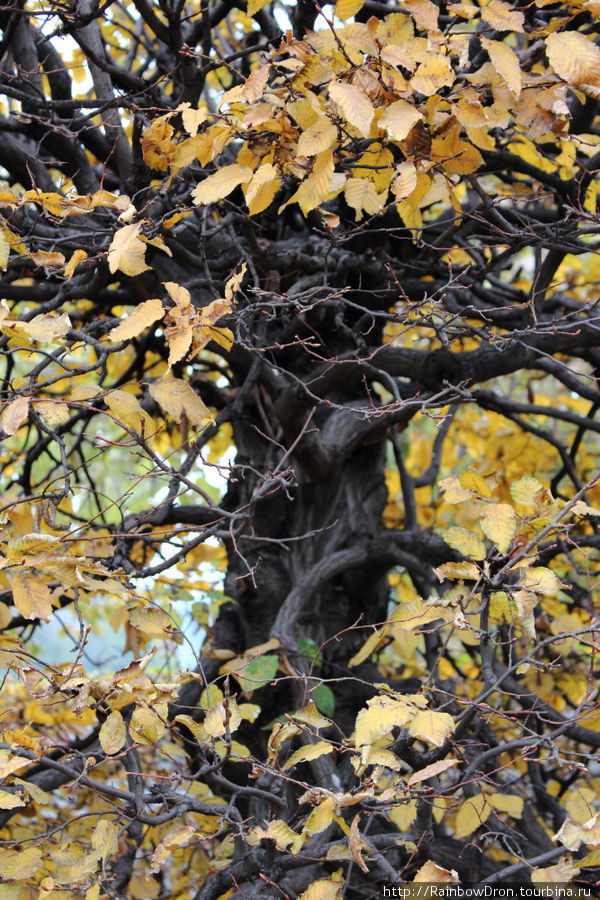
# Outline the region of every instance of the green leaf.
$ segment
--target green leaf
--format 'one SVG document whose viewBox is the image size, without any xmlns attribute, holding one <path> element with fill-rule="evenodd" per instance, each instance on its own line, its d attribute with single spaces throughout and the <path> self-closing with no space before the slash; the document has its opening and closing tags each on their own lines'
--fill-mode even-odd
<svg viewBox="0 0 600 900">
<path fill-rule="evenodd" d="M 319 711 L 324 715 L 329 717 L 333 716 L 335 709 L 335 697 L 331 689 L 326 684 L 320 684 L 313 691 L 314 701 Z"/>
<path fill-rule="evenodd" d="M 243 672 L 236 672 L 234 673 L 243 691 L 250 691 L 259 689 L 269 683 L 274 677 L 277 671 L 278 665 L 278 656 L 270 654 L 257 657 L 243 667 Z"/>
</svg>

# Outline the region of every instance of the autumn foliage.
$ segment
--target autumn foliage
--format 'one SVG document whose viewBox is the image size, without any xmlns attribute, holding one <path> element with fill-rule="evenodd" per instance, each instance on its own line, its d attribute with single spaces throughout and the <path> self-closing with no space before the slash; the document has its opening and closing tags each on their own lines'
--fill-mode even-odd
<svg viewBox="0 0 600 900">
<path fill-rule="evenodd" d="M 353 900 L 408 882 L 596 885 L 600 880 L 600 623 L 596 614 L 600 568 L 600 350 L 598 206 L 600 178 L 600 2 L 345 0 L 322 7 L 310 0 L 63 2 L 29 0 L 0 7 L 0 375 L 0 894 L 3 900 L 216 900 L 230 897 Z"/>
</svg>

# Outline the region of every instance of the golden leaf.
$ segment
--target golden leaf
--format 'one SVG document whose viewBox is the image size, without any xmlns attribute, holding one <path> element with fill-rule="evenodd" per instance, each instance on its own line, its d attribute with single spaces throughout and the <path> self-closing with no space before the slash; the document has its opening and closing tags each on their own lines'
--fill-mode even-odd
<svg viewBox="0 0 600 900">
<path fill-rule="evenodd" d="M 368 872 L 369 870 L 362 856 L 362 852 L 368 848 L 361 836 L 358 827 L 361 816 L 357 813 L 354 817 L 349 830 L 348 841 L 350 852 L 353 860 L 363 872 Z"/>
<path fill-rule="evenodd" d="M 138 306 L 117 326 L 110 331 L 108 337 L 114 341 L 120 341 L 130 339 L 138 336 L 141 332 L 163 316 L 165 311 L 160 300 L 156 298 L 144 301 Z"/>
<path fill-rule="evenodd" d="M 118 421 L 131 428 L 139 434 L 143 430 L 147 435 L 153 428 L 153 423 L 151 417 L 143 410 L 136 397 L 129 392 L 116 389 L 107 394 L 104 399 L 105 404 Z"/>
<path fill-rule="evenodd" d="M 166 374 L 149 386 L 150 393 L 163 410 L 171 415 L 175 421 L 179 422 L 184 412 L 192 424 L 198 425 L 207 424 L 212 418 L 210 411 L 188 383 L 180 379 L 174 378 L 170 374 Z"/>
<path fill-rule="evenodd" d="M 139 237 L 141 222 L 128 224 L 115 231 L 108 253 L 108 259 L 109 269 L 112 274 L 119 271 L 128 276 L 134 277 L 151 268 L 145 262 L 146 245 Z"/>
<path fill-rule="evenodd" d="M 140 143 L 144 160 L 149 167 L 158 171 L 163 171 L 168 168 L 169 160 L 176 146 L 172 140 L 174 129 L 164 118 L 157 118 L 152 123 L 142 134 Z"/>
<path fill-rule="evenodd" d="M 358 130 L 363 137 L 368 137 L 372 120 L 374 115 L 374 108 L 367 94 L 357 86 L 343 82 L 334 81 L 329 84 L 329 96 L 339 108 L 348 122 Z"/>
<path fill-rule="evenodd" d="M 424 62 L 419 65 L 415 73 L 410 80 L 410 84 L 412 89 L 427 96 L 430 96 L 438 92 L 443 86 L 451 86 L 454 82 L 455 76 L 449 59 L 441 54 L 431 54 Z"/>
<path fill-rule="evenodd" d="M 310 836 L 320 833 L 330 826 L 335 817 L 334 799 L 331 797 L 325 797 L 311 812 L 303 828 L 303 834 Z"/>
<path fill-rule="evenodd" d="M 157 846 L 151 858 L 150 867 L 150 872 L 157 873 L 160 869 L 161 865 L 171 856 L 173 851 L 189 841 L 195 834 L 195 830 L 193 826 L 189 825 L 177 826 L 169 831 L 165 837 Z"/>
<path fill-rule="evenodd" d="M 531 509 L 536 509 L 536 496 L 539 492 L 544 490 L 542 483 L 532 476 L 524 476 L 517 481 L 510 484 L 510 494 L 514 501 L 522 505 Z"/>
<path fill-rule="evenodd" d="M 488 498 L 492 496 L 492 493 L 485 479 L 471 470 L 467 469 L 460 473 L 458 479 L 461 486 L 466 490 L 475 493 L 481 497 Z"/>
<path fill-rule="evenodd" d="M 32 761 L 27 758 L 18 756 L 14 756 L 6 761 L 0 761 L 0 779 L 3 779 L 14 772 L 26 766 L 32 765 Z"/>
<path fill-rule="evenodd" d="M 283 820 L 275 819 L 270 822 L 266 828 L 257 825 L 248 836 L 248 843 L 252 846 L 257 846 L 260 841 L 267 838 L 273 840 L 279 850 L 284 850 L 291 845 L 293 852 L 297 852 L 301 847 L 303 840 L 302 836 L 293 831 Z"/>
<path fill-rule="evenodd" d="M 209 112 L 206 107 L 196 108 L 192 108 L 189 102 L 181 103 L 177 108 L 177 112 L 181 112 L 182 123 L 186 131 L 194 138 L 197 134 L 199 126 L 205 121 L 208 116 Z"/>
<path fill-rule="evenodd" d="M 247 9 L 248 16 L 252 17 L 264 7 L 270 0 L 248 0 Z"/>
<path fill-rule="evenodd" d="M 320 204 L 328 195 L 332 178 L 334 174 L 334 166 L 333 153 L 330 149 L 320 153 L 315 160 L 312 172 L 300 186 L 288 203 L 297 202 L 305 215 Z"/>
<path fill-rule="evenodd" d="M 73 253 L 69 260 L 64 267 L 64 275 L 69 279 L 72 277 L 76 268 L 88 255 L 83 249 L 76 249 Z"/>
<path fill-rule="evenodd" d="M 238 186 L 251 180 L 253 173 L 249 167 L 237 164 L 231 164 L 220 169 L 198 184 L 192 193 L 192 199 L 196 204 L 205 205 L 216 202 L 226 197 Z"/>
<path fill-rule="evenodd" d="M 487 795 L 488 802 L 493 806 L 496 811 L 504 812 L 516 819 L 522 817 L 524 806 L 524 801 L 521 796 L 514 794 L 503 794 L 495 792 Z"/>
<path fill-rule="evenodd" d="M 30 254 L 32 260 L 39 266 L 46 266 L 63 265 L 65 262 L 65 258 L 63 254 L 58 252 L 53 252 L 37 251 Z"/>
<path fill-rule="evenodd" d="M 417 26 L 421 31 L 436 31 L 438 28 L 438 20 L 439 8 L 430 0 L 406 0 L 405 4 L 406 8 L 410 11 Z"/>
<path fill-rule="evenodd" d="M 2 414 L 1 425 L 3 431 L 8 435 L 14 435 L 27 418 L 29 411 L 29 400 L 25 397 L 20 397 L 10 402 L 4 409 Z"/>
<path fill-rule="evenodd" d="M 445 741 L 454 729 L 454 720 L 449 714 L 437 712 L 430 710 L 419 710 L 410 721 L 408 728 L 411 735 L 422 739 L 438 747 L 443 745 Z"/>
<path fill-rule="evenodd" d="M 521 95 L 522 77 L 519 59 L 510 46 L 503 42 L 491 40 L 481 36 L 481 44 L 487 52 L 489 56 L 493 67 L 506 83 L 517 99 Z"/>
<path fill-rule="evenodd" d="M 375 697 L 368 701 L 368 708 L 361 709 L 356 718 L 355 733 L 355 746 L 359 747 L 371 744 L 383 735 L 391 731 L 395 726 L 404 726 L 414 714 L 414 710 L 407 702 L 385 695 Z"/>
<path fill-rule="evenodd" d="M 10 245 L 4 228 L 0 228 L 0 269 L 6 270 L 10 252 Z"/>
<path fill-rule="evenodd" d="M 281 184 L 281 180 L 277 169 L 271 163 L 265 163 L 258 168 L 249 182 L 247 182 L 243 188 L 246 202 L 250 215 L 254 215 L 262 212 L 270 206 Z"/>
<path fill-rule="evenodd" d="M 208 737 L 216 738 L 225 736 L 228 731 L 230 734 L 236 731 L 242 720 L 236 701 L 233 699 L 229 699 L 227 710 L 224 701 L 215 704 L 207 713 L 204 720 L 203 725 L 205 733 Z"/>
<path fill-rule="evenodd" d="M 98 822 L 92 833 L 91 840 L 91 846 L 96 852 L 99 859 L 105 860 L 110 856 L 116 853 L 118 849 L 118 839 L 120 831 L 117 825 L 105 818 L 101 818 Z"/>
<path fill-rule="evenodd" d="M 36 619 L 41 618 L 48 622 L 52 613 L 52 606 L 50 598 L 50 588 L 37 576 L 30 572 L 19 572 L 14 575 L 12 582 L 13 602 L 19 613 L 26 619 Z"/>
<path fill-rule="evenodd" d="M 110 755 L 114 754 L 121 750 L 125 744 L 127 739 L 127 729 L 120 712 L 112 711 L 103 723 L 100 729 L 99 738 L 102 749 L 106 755 Z"/>
<path fill-rule="evenodd" d="M 597 86 L 600 82 L 600 48 L 586 36 L 577 31 L 571 31 L 551 34 L 546 38 L 546 51 L 550 64 L 559 77 L 572 86 L 585 85 Z"/>
<path fill-rule="evenodd" d="M 413 881 L 415 883 L 421 883 L 425 882 L 432 883 L 459 883 L 459 878 L 458 873 L 454 870 L 448 870 L 429 860 L 417 872 Z M 414 896 L 419 896 L 416 892 Z"/>
<path fill-rule="evenodd" d="M 422 120 L 422 114 L 411 104 L 404 100 L 400 99 L 392 103 L 385 111 L 378 121 L 378 127 L 383 128 L 387 133 L 390 139 L 400 141 L 405 139 L 417 121 Z"/>
<path fill-rule="evenodd" d="M 577 860 L 576 864 L 565 858 L 555 865 L 542 868 L 534 868 L 530 874 L 531 881 L 535 884 L 543 884 L 556 886 L 558 884 L 565 884 L 573 880 L 579 873 L 580 868 L 585 865 L 594 865 L 584 860 Z"/>
<path fill-rule="evenodd" d="M 521 587 L 538 594 L 553 595 L 557 593 L 563 585 L 553 571 L 545 567 L 532 567 L 527 569 L 520 583 Z"/>
<path fill-rule="evenodd" d="M 344 193 L 347 204 L 355 210 L 355 221 L 359 221 L 362 216 L 363 211 L 370 215 L 376 215 L 383 207 L 388 194 L 387 190 L 378 195 L 373 182 L 365 178 L 349 178 L 345 184 Z"/>
<path fill-rule="evenodd" d="M 459 760 L 450 759 L 445 760 L 440 760 L 414 773 L 407 779 L 406 783 L 409 787 L 436 776 L 459 764 Z"/>
<path fill-rule="evenodd" d="M 331 147 L 336 143 L 338 135 L 338 129 L 328 117 L 323 115 L 310 125 L 300 136 L 296 151 L 298 156 L 315 156 Z"/>
<path fill-rule="evenodd" d="M 301 762 L 315 759 L 325 754 L 333 752 L 334 748 L 328 741 L 321 740 L 311 744 L 304 745 L 293 752 L 283 767 L 284 770 L 289 769 Z"/>
<path fill-rule="evenodd" d="M 395 172 L 394 180 L 391 184 L 391 190 L 397 200 L 401 200 L 410 196 L 417 186 L 417 172 L 414 163 L 410 161 L 405 161 L 398 166 Z"/>
<path fill-rule="evenodd" d="M 162 736 L 166 727 L 165 723 L 161 718 L 154 710 L 144 706 L 137 706 L 132 715 L 130 722 L 130 729 L 132 737 L 137 743 L 144 744 L 155 744 Z"/>
<path fill-rule="evenodd" d="M 482 529 L 485 534 L 490 540 L 496 544 L 501 553 L 507 553 L 511 542 L 517 528 L 516 515 L 513 507 L 507 504 L 498 503 L 486 505 L 480 517 L 480 521 Z"/>
<path fill-rule="evenodd" d="M 470 558 L 477 561 L 484 559 L 486 553 L 485 546 L 480 538 L 474 532 L 458 527 L 452 527 L 441 533 L 448 544 L 466 557 Z"/>
<path fill-rule="evenodd" d="M 36 316 L 27 323 L 20 322 L 16 323 L 17 327 L 31 338 L 42 343 L 48 343 L 67 334 L 72 326 L 69 316 L 65 313 L 59 315 L 55 315 L 51 313 L 44 313 Z"/>
<path fill-rule="evenodd" d="M 0 863 L 0 875 L 8 881 L 13 880 L 24 880 L 32 877 L 36 871 L 42 859 L 42 850 L 37 847 L 30 847 L 30 848 L 17 851 L 13 854 L 3 857 Z"/>
<path fill-rule="evenodd" d="M 570 851 L 575 852 L 580 848 L 582 843 L 588 846 L 598 846 L 600 843 L 600 815 L 598 813 L 582 824 L 573 822 L 570 818 L 566 818 L 560 829 L 552 838 L 552 840 L 559 841 Z"/>
<path fill-rule="evenodd" d="M 302 894 L 298 896 L 298 900 L 341 900 L 343 893 L 344 881 L 343 874 L 343 870 L 339 869 L 331 877 L 326 879 L 319 879 L 311 884 Z"/>
<path fill-rule="evenodd" d="M 70 415 L 67 404 L 61 402 L 51 401 L 42 401 L 35 404 L 36 411 L 41 417 L 44 423 L 52 429 L 69 421 Z"/>
<path fill-rule="evenodd" d="M 334 11 L 334 15 L 338 18 L 344 21 L 356 15 L 364 5 L 364 0 L 337 0 Z"/>
<path fill-rule="evenodd" d="M 6 791 L 0 789 L 0 809 L 12 809 L 26 805 L 28 801 L 19 794 Z"/>
<path fill-rule="evenodd" d="M 481 13 L 481 18 L 495 29 L 499 31 L 508 31 L 523 32 L 524 18 L 524 13 L 511 7 L 508 3 L 502 2 L 499 0 L 490 0 L 482 6 Z"/>
<path fill-rule="evenodd" d="M 492 808 L 483 794 L 478 794 L 473 797 L 466 800 L 460 805 L 455 817 L 454 830 L 454 834 L 456 838 L 466 837 L 471 834 L 484 823 L 492 812 Z"/>
<path fill-rule="evenodd" d="M 361 648 L 348 662 L 348 666 L 352 667 L 358 665 L 371 656 L 386 640 L 386 636 L 389 629 L 384 628 L 381 633 L 374 631 L 368 638 Z"/>
<path fill-rule="evenodd" d="M 291 715 L 293 718 L 310 725 L 317 729 L 330 726 L 331 722 L 318 711 L 312 700 L 306 706 Z"/>
</svg>

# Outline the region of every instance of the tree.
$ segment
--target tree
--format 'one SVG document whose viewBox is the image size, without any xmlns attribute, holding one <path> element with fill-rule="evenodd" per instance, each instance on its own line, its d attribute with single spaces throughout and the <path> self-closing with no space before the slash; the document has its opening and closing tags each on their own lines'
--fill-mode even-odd
<svg viewBox="0 0 600 900">
<path fill-rule="evenodd" d="M 598 248 L 600 54 L 597 4 L 338 0 L 337 4 L 176 0 L 81 3 L 15 3 L 2 7 L 0 251 L 2 354 L 0 592 L 2 688 L 0 877 L 3 898 L 68 898 L 368 897 L 385 885 L 417 881 L 597 883 L 600 836 L 597 582 L 600 514 Z"/>
</svg>

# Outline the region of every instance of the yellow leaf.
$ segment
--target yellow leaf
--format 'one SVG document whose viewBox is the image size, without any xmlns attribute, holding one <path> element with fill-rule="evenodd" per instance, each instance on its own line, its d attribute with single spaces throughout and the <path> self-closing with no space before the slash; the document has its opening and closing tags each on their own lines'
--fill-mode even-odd
<svg viewBox="0 0 600 900">
<path fill-rule="evenodd" d="M 195 830 L 193 826 L 189 825 L 178 826 L 170 830 L 163 840 L 157 846 L 151 858 L 150 865 L 150 872 L 157 873 L 160 869 L 161 865 L 172 855 L 173 851 L 189 841 L 195 835 Z"/>
<path fill-rule="evenodd" d="M 37 315 L 29 323 L 16 323 L 18 328 L 34 340 L 44 343 L 51 342 L 57 338 L 62 337 L 71 329 L 72 325 L 69 316 L 65 313 L 58 315 L 50 313 Z"/>
<path fill-rule="evenodd" d="M 485 546 L 479 537 L 471 531 L 457 527 L 453 527 L 443 532 L 443 536 L 447 543 L 466 557 L 469 557 L 475 560 L 481 560 L 486 556 Z"/>
<path fill-rule="evenodd" d="M 258 214 L 268 208 L 272 202 L 281 184 L 281 180 L 277 169 L 271 163 L 260 165 L 249 182 L 244 187 L 245 199 L 250 215 Z"/>
<path fill-rule="evenodd" d="M 6 791 L 0 789 L 0 809 L 12 809 L 26 805 L 27 800 L 23 799 L 19 794 Z"/>
<path fill-rule="evenodd" d="M 215 738 L 225 736 L 227 732 L 232 733 L 236 731 L 242 720 L 237 703 L 234 699 L 230 699 L 226 708 L 224 701 L 215 704 L 206 714 L 203 724 L 205 734 L 209 737 Z"/>
<path fill-rule="evenodd" d="M 248 836 L 248 843 L 252 846 L 257 846 L 260 841 L 267 838 L 273 840 L 279 850 L 284 850 L 291 845 L 293 852 L 297 852 L 302 844 L 302 836 L 293 831 L 283 820 L 277 819 L 271 821 L 266 828 L 257 826 L 252 830 Z"/>
<path fill-rule="evenodd" d="M 18 756 L 14 756 L 6 761 L 0 761 L 0 779 L 3 779 L 14 772 L 26 766 L 32 765 L 32 761 L 27 758 Z"/>
<path fill-rule="evenodd" d="M 365 92 L 355 85 L 337 81 L 332 81 L 329 86 L 329 95 L 342 112 L 347 121 L 358 130 L 363 137 L 368 137 L 372 120 L 374 115 L 374 108 L 369 98 Z"/>
<path fill-rule="evenodd" d="M 334 180 L 334 166 L 333 153 L 330 149 L 319 154 L 316 158 L 311 173 L 300 186 L 288 203 L 297 202 L 305 215 L 320 204 L 328 195 L 331 189 L 331 185 Z M 279 209 L 279 213 L 284 208 L 285 204 Z"/>
<path fill-rule="evenodd" d="M 517 481 L 510 484 L 510 494 L 514 501 L 522 505 L 531 509 L 536 509 L 535 495 L 544 490 L 543 484 L 535 478 L 530 476 L 524 476 Z"/>
<path fill-rule="evenodd" d="M 418 813 L 416 798 L 412 800 L 396 803 L 388 813 L 389 818 L 399 831 L 408 831 L 411 827 Z"/>
<path fill-rule="evenodd" d="M 387 629 L 383 629 L 383 633 L 374 632 L 369 637 L 360 650 L 349 660 L 348 665 L 352 667 L 358 665 L 366 659 L 379 648 L 386 639 Z"/>
<path fill-rule="evenodd" d="M 329 149 L 336 143 L 338 134 L 338 129 L 328 117 L 323 115 L 310 125 L 300 136 L 296 151 L 298 156 L 315 156 L 325 150 Z"/>
<path fill-rule="evenodd" d="M 582 824 L 573 822 L 570 818 L 566 818 L 558 832 L 553 836 L 552 840 L 559 841 L 570 851 L 575 852 L 580 848 L 582 843 L 591 846 L 598 846 L 600 843 L 600 814 L 597 814 Z"/>
<path fill-rule="evenodd" d="M 447 563 L 433 569 L 440 581 L 447 579 L 470 579 L 477 580 L 480 576 L 480 569 L 474 563 L 464 562 L 458 563 Z"/>
<path fill-rule="evenodd" d="M 492 65 L 496 71 L 504 80 L 517 99 L 521 95 L 522 77 L 519 59 L 510 46 L 500 41 L 496 41 L 481 37 L 481 44 L 487 52 L 490 58 Z"/>
<path fill-rule="evenodd" d="M 293 752 L 283 767 L 284 770 L 289 769 L 301 762 L 315 759 L 325 754 L 333 752 L 334 748 L 328 741 L 321 740 L 311 744 L 304 745 Z"/>
<path fill-rule="evenodd" d="M 361 709 L 356 718 L 355 733 L 355 745 L 359 747 L 371 744 L 395 727 L 405 725 L 412 716 L 414 711 L 408 703 L 383 694 L 368 701 L 368 708 Z"/>
<path fill-rule="evenodd" d="M 198 425 L 207 424 L 212 418 L 210 412 L 201 399 L 189 384 L 181 379 L 174 378 L 169 373 L 149 385 L 149 392 L 163 410 L 171 415 L 175 421 L 179 422 L 184 413 L 192 424 Z"/>
<path fill-rule="evenodd" d="M 69 421 L 70 415 L 68 407 L 65 403 L 48 401 L 42 401 L 35 404 L 35 409 L 42 418 L 45 424 L 52 428 L 65 423 Z"/>
<path fill-rule="evenodd" d="M 591 788 L 583 787 L 576 787 L 569 792 L 565 805 L 568 816 L 576 823 L 582 823 L 587 821 L 594 815 L 595 809 L 595 802 L 598 798 L 597 791 Z"/>
<path fill-rule="evenodd" d="M 496 811 L 504 812 L 516 819 L 521 818 L 524 808 L 524 799 L 518 795 L 512 794 L 503 794 L 495 792 L 486 796 L 487 798 Z"/>
<path fill-rule="evenodd" d="M 63 265 L 65 262 L 65 258 L 63 254 L 58 252 L 52 252 L 38 251 L 30 254 L 31 258 L 37 266 L 50 266 Z"/>
<path fill-rule="evenodd" d="M 14 778 L 14 784 L 22 787 L 34 802 L 40 805 L 45 805 L 51 803 L 53 798 L 50 794 L 40 788 L 39 786 L 32 782 L 24 781 L 18 778 Z"/>
<path fill-rule="evenodd" d="M 508 31 L 523 32 L 524 16 L 523 12 L 514 9 L 507 3 L 496 0 L 488 0 L 490 1 L 482 5 L 481 18 L 495 29 L 499 31 Z"/>
<path fill-rule="evenodd" d="M 10 252 L 10 244 L 6 235 L 4 228 L 0 227 L 0 269 L 6 270 Z"/>
<path fill-rule="evenodd" d="M 142 429 L 147 435 L 153 428 L 152 418 L 144 411 L 136 397 L 127 391 L 117 390 L 112 390 L 104 399 L 105 404 L 118 421 L 124 425 L 131 428 L 138 433 L 142 433 Z"/>
<path fill-rule="evenodd" d="M 258 12 L 265 6 L 266 6 L 269 0 L 248 0 L 247 9 L 248 16 L 252 17 Z"/>
<path fill-rule="evenodd" d="M 311 812 L 304 826 L 303 833 L 310 836 L 320 833 L 330 826 L 335 817 L 334 801 L 332 797 L 325 797 Z"/>
<path fill-rule="evenodd" d="M 197 185 L 192 194 L 192 199 L 196 204 L 205 205 L 216 202 L 226 197 L 238 186 L 251 180 L 253 173 L 249 167 L 237 164 L 232 164 L 222 168 Z"/>
<path fill-rule="evenodd" d="M 14 435 L 27 418 L 29 411 L 29 402 L 27 398 L 23 397 L 19 397 L 8 404 L 5 408 L 2 414 L 1 425 L 3 431 L 8 435 Z"/>
<path fill-rule="evenodd" d="M 414 163 L 409 161 L 405 161 L 396 168 L 394 179 L 391 184 L 391 190 L 397 200 L 402 200 L 411 195 L 417 185 L 417 172 Z"/>
<path fill-rule="evenodd" d="M 382 192 L 382 194 L 378 195 L 373 182 L 365 178 L 350 178 L 346 181 L 345 188 L 345 199 L 349 206 L 355 209 L 355 220 L 358 221 L 362 216 L 363 209 L 369 215 L 376 215 L 382 209 L 387 197 L 387 191 Z"/>
<path fill-rule="evenodd" d="M 492 808 L 483 794 L 478 794 L 473 797 L 466 800 L 460 805 L 455 817 L 454 830 L 454 834 L 456 838 L 466 837 L 471 834 L 484 823 L 492 811 Z"/>
<path fill-rule="evenodd" d="M 144 744 L 155 744 L 162 736 L 166 727 L 165 723 L 157 713 L 152 709 L 142 706 L 137 706 L 132 715 L 130 722 L 130 728 L 132 737 L 137 743 Z"/>
<path fill-rule="evenodd" d="M 360 834 L 358 826 L 361 817 L 357 813 L 354 817 L 349 830 L 348 841 L 350 852 L 353 860 L 363 872 L 368 872 L 369 870 L 362 856 L 362 852 L 368 848 Z"/>
<path fill-rule="evenodd" d="M 454 729 L 454 720 L 449 714 L 437 712 L 429 710 L 420 710 L 411 719 L 408 727 L 411 735 L 422 739 L 436 746 L 442 746 L 447 738 Z"/>
<path fill-rule="evenodd" d="M 302 894 L 298 896 L 298 900 L 342 900 L 344 883 L 343 870 L 334 872 L 330 878 L 324 879 L 319 879 L 311 884 Z"/>
<path fill-rule="evenodd" d="M 417 872 L 413 881 L 415 883 L 421 883 L 425 882 L 432 883 L 459 883 L 459 878 L 458 873 L 454 870 L 448 870 L 429 860 Z M 414 893 L 415 898 L 419 893 Z M 439 893 L 443 894 L 443 890 Z"/>
<path fill-rule="evenodd" d="M 488 498 L 492 496 L 492 493 L 485 479 L 471 470 L 465 470 L 459 474 L 458 480 L 460 484 L 464 489 L 474 493 L 481 497 Z"/>
<path fill-rule="evenodd" d="M 436 776 L 459 764 L 459 760 L 449 759 L 447 760 L 441 760 L 426 767 L 414 773 L 407 779 L 406 783 L 409 787 L 428 779 Z"/>
<path fill-rule="evenodd" d="M 127 739 L 127 731 L 125 723 L 119 711 L 113 711 L 105 720 L 100 729 L 99 738 L 102 749 L 108 756 L 116 753 L 123 748 Z"/>
<path fill-rule="evenodd" d="M 14 605 L 20 614 L 27 619 L 36 619 L 41 618 L 48 622 L 52 613 L 52 606 L 50 598 L 50 589 L 39 577 L 29 572 L 15 573 L 12 582 L 12 588 Z"/>
<path fill-rule="evenodd" d="M 108 253 L 109 270 L 113 275 L 116 271 L 120 271 L 125 275 L 134 277 L 151 268 L 145 262 L 146 245 L 139 237 L 142 223 L 132 223 L 122 227 L 115 232 Z"/>
<path fill-rule="evenodd" d="M 534 868 L 530 874 L 531 881 L 535 884 L 542 884 L 555 886 L 558 884 L 562 885 L 572 881 L 575 877 L 579 875 L 579 868 L 583 865 L 590 865 L 591 863 L 579 859 L 576 864 L 566 859 L 552 866 L 541 868 Z M 576 891 L 572 892 L 576 895 Z"/>
<path fill-rule="evenodd" d="M 141 332 L 163 316 L 165 311 L 160 300 L 156 298 L 144 301 L 138 306 L 117 326 L 109 332 L 109 338 L 114 341 L 118 341 L 127 340 L 138 336 Z"/>
<path fill-rule="evenodd" d="M 521 587 L 538 594 L 553 595 L 557 593 L 563 585 L 553 571 L 544 567 L 532 567 L 527 569 L 520 583 Z"/>
<path fill-rule="evenodd" d="M 364 0 L 337 0 L 334 11 L 334 15 L 338 18 L 344 21 L 356 15 L 364 5 Z"/>
<path fill-rule="evenodd" d="M 239 270 L 232 275 L 226 282 L 224 292 L 226 301 L 231 302 L 234 296 L 240 289 L 242 282 L 247 270 L 247 264 L 243 261 Z M 221 303 L 220 308 L 217 305 L 219 301 L 212 301 L 209 305 L 202 310 L 202 317 L 212 323 L 216 322 L 222 316 L 233 311 L 230 305 Z"/>
<path fill-rule="evenodd" d="M 486 505 L 480 517 L 480 521 L 482 529 L 486 536 L 496 544 L 501 553 L 506 553 L 517 528 L 516 515 L 513 507 L 507 504 L 498 503 Z"/>
<path fill-rule="evenodd" d="M 177 107 L 177 111 L 181 113 L 182 121 L 184 128 L 192 137 L 196 136 L 199 127 L 206 119 L 209 113 L 207 107 L 196 108 L 192 108 L 190 102 L 186 102 L 181 104 Z"/>
<path fill-rule="evenodd" d="M 465 488 L 461 483 L 458 478 L 454 476 L 450 476 L 440 480 L 439 486 L 444 495 L 444 502 L 450 504 L 458 503 L 472 499 L 473 495 L 471 491 Z"/>
<path fill-rule="evenodd" d="M 120 829 L 116 825 L 105 818 L 99 820 L 91 836 L 91 846 L 97 853 L 97 857 L 104 861 L 110 856 L 116 853 L 118 849 L 118 838 Z"/>
<path fill-rule="evenodd" d="M 293 718 L 310 725 L 317 729 L 330 726 L 331 722 L 319 712 L 313 702 L 314 701 L 310 701 L 307 706 L 292 714 Z"/>
<path fill-rule="evenodd" d="M 404 100 L 397 100 L 388 107 L 379 120 L 377 124 L 379 128 L 383 128 L 386 131 L 389 138 L 394 141 L 403 141 L 413 126 L 423 118 L 420 112 L 411 104 Z"/>
<path fill-rule="evenodd" d="M 431 54 L 424 62 L 419 65 L 415 73 L 410 80 L 410 84 L 413 90 L 428 96 L 435 94 L 444 86 L 451 86 L 454 82 L 455 76 L 449 59 L 441 54 Z"/>
<path fill-rule="evenodd" d="M 8 881 L 13 880 L 23 880 L 34 876 L 42 859 L 42 850 L 36 847 L 32 847 L 27 849 L 18 851 L 6 858 L 3 858 L 0 864 L 0 873 L 4 879 Z"/>
<path fill-rule="evenodd" d="M 88 255 L 83 249 L 76 249 L 73 253 L 64 268 L 64 275 L 69 279 L 73 276 L 74 272 L 77 267 Z"/>
<path fill-rule="evenodd" d="M 600 82 L 600 48 L 586 36 L 577 31 L 570 31 L 550 34 L 546 39 L 546 51 L 550 64 L 559 77 L 572 86 L 586 85 L 597 86 Z"/>
</svg>

